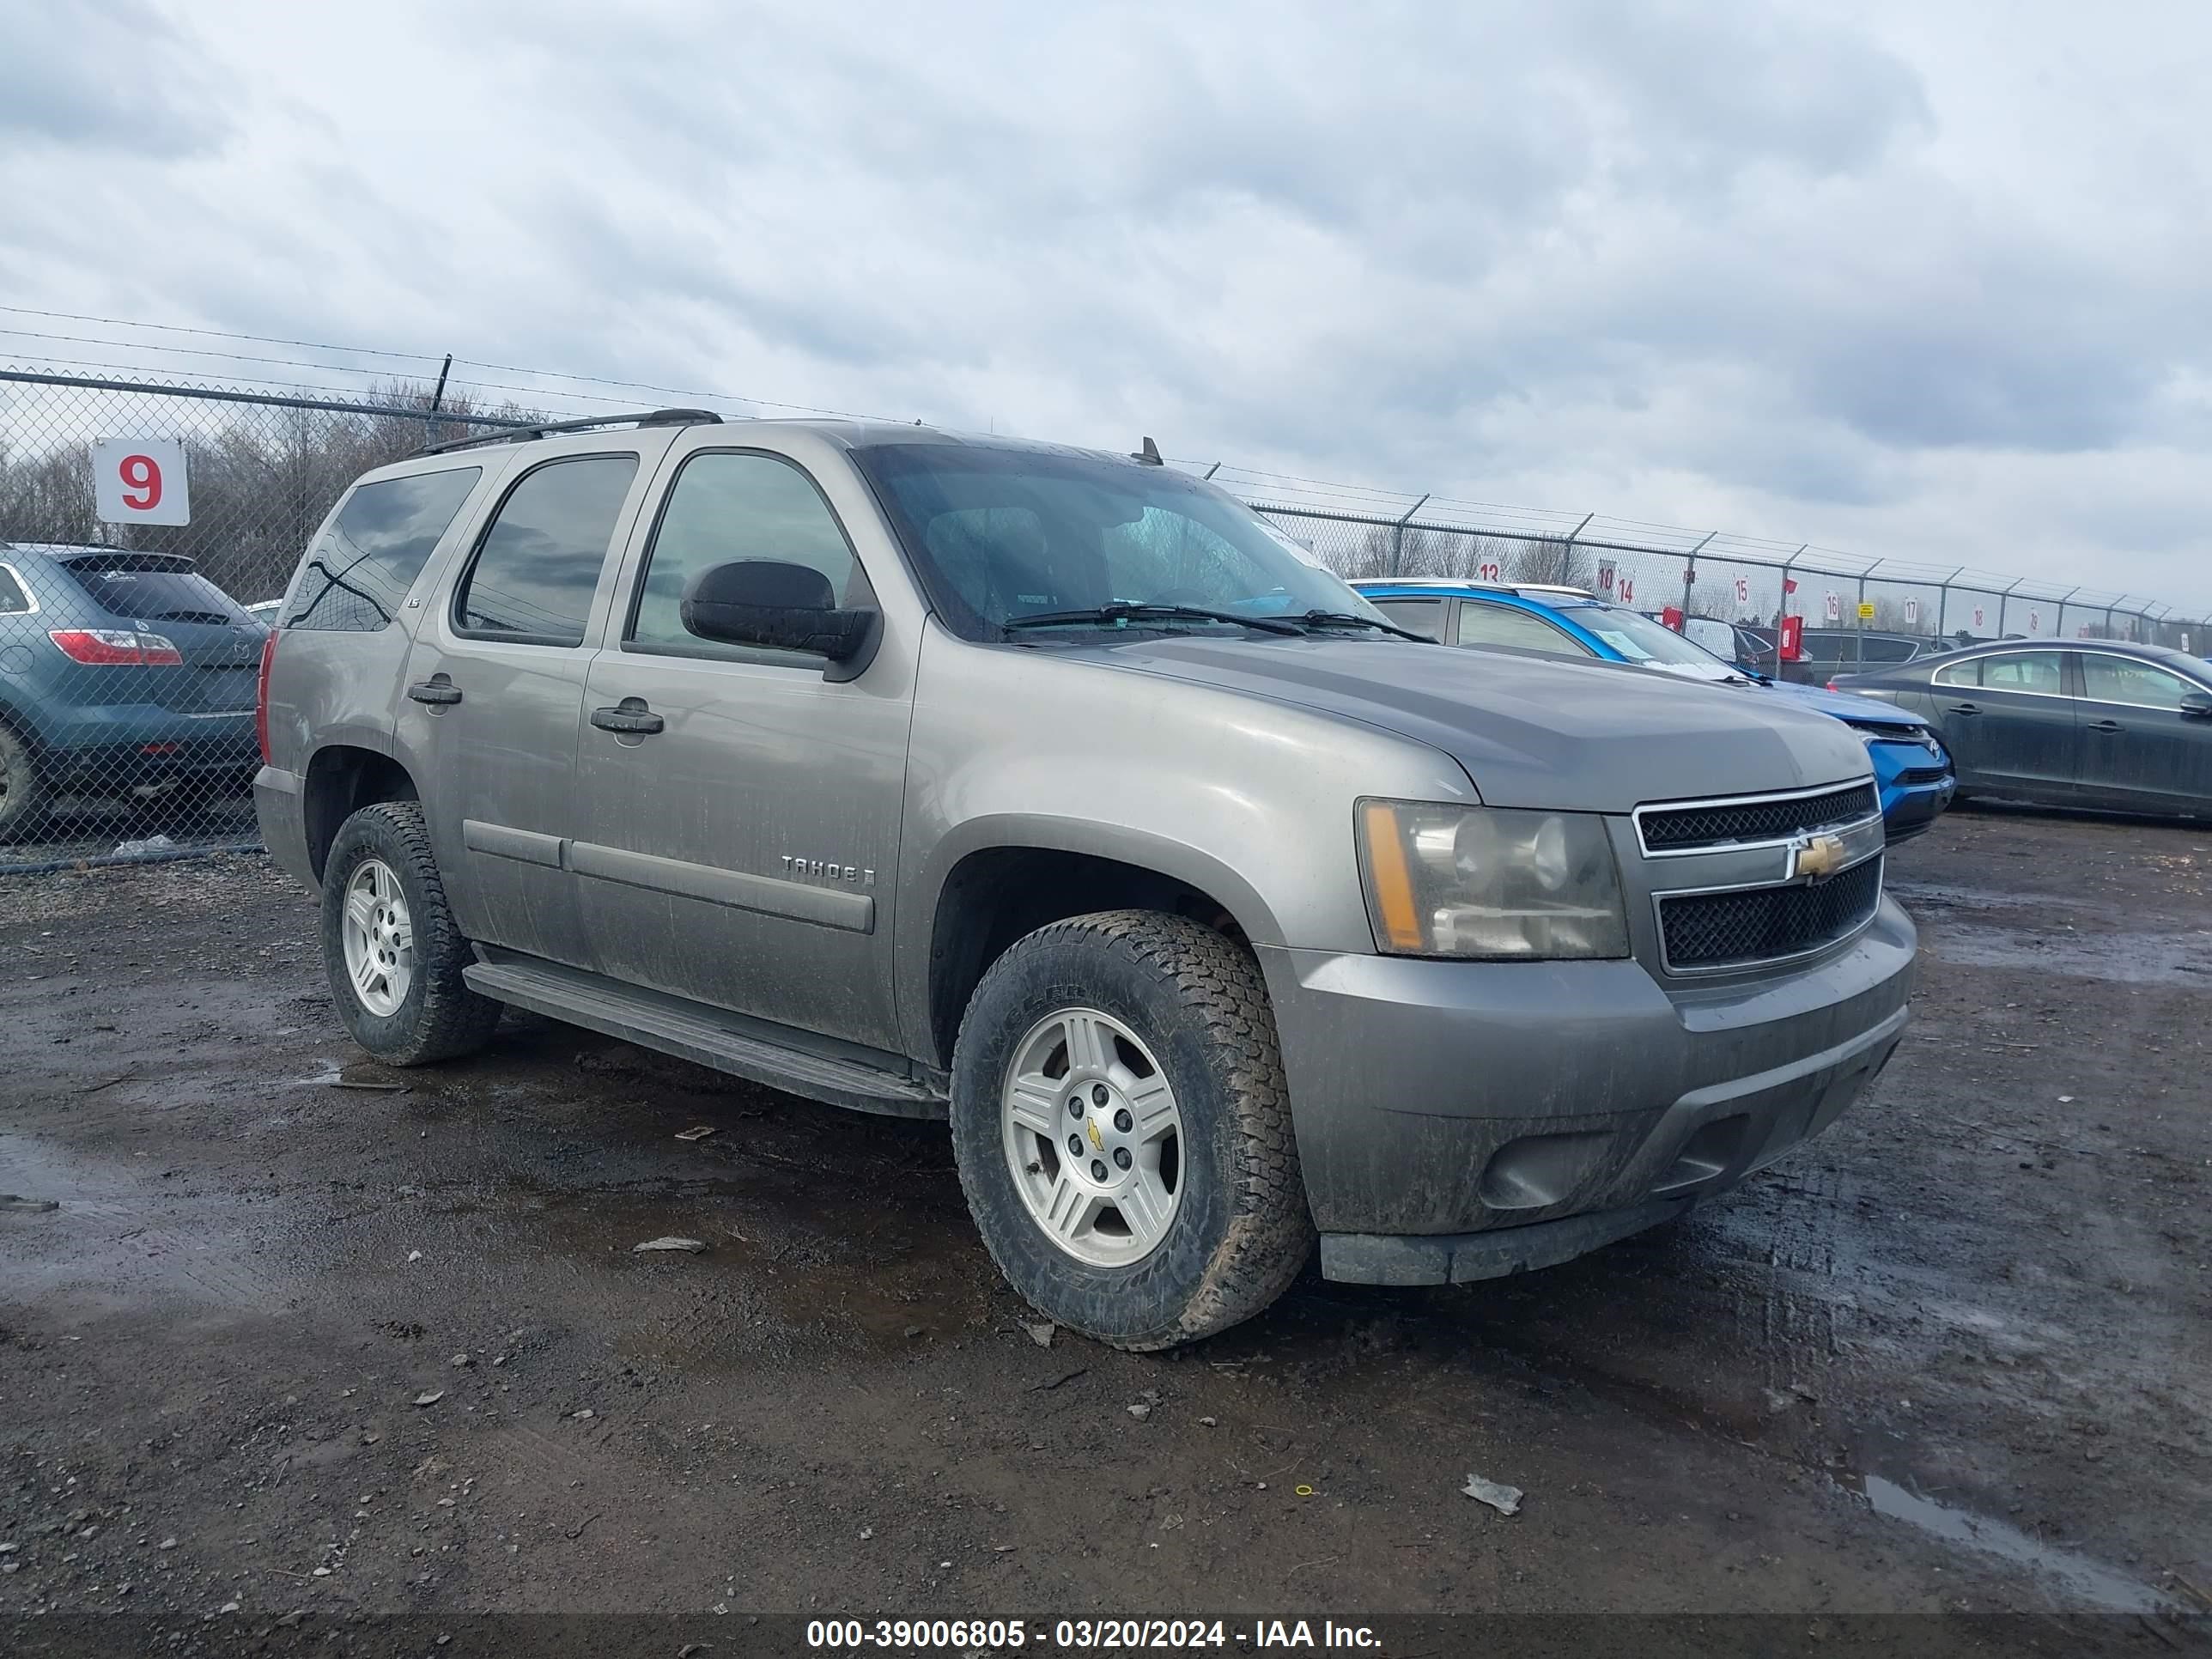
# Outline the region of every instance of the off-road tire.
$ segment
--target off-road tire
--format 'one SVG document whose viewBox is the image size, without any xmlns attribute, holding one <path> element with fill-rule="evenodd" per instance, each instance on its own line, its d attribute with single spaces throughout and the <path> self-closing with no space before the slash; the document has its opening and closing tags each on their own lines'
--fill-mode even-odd
<svg viewBox="0 0 2212 1659">
<path fill-rule="evenodd" d="M 988 1249 L 1013 1289 L 1054 1322 L 1119 1348 L 1156 1351 L 1212 1334 L 1262 1312 L 1287 1289 L 1310 1259 L 1316 1241 L 1298 1160 L 1275 1026 L 1258 965 L 1249 951 L 1193 921 L 1158 912 L 1122 909 L 1055 922 L 1016 942 L 990 966 L 965 1011 L 955 1049 L 951 1116 L 955 1156 L 964 1194 Z M 1128 1024 L 1158 1058 L 1182 1111 L 1180 1200 L 1166 1234 L 1149 1255 L 1126 1267 L 1100 1267 L 1080 1261 L 1052 1242 L 1026 1209 L 1006 1158 L 1002 1093 L 1015 1045 L 1043 1018 L 1076 1006 L 1098 1009 Z"/>
<path fill-rule="evenodd" d="M 321 943 L 336 1008 L 356 1042 L 376 1059 L 393 1066 L 410 1066 L 458 1058 L 477 1051 L 489 1040 L 502 1012 L 501 1005 L 468 989 L 461 975 L 474 955 L 453 916 L 433 854 L 424 815 L 419 802 L 400 801 L 371 805 L 356 811 L 341 824 L 325 862 L 321 889 Z M 346 972 L 342 934 L 345 889 L 356 866 L 370 857 L 381 860 L 398 877 L 412 925 L 415 971 L 405 997 L 390 1016 L 379 1016 L 364 1006 Z"/>
<path fill-rule="evenodd" d="M 0 842 L 21 839 L 41 820 L 46 807 L 47 792 L 27 742 L 5 723 L 0 721 Z"/>
</svg>

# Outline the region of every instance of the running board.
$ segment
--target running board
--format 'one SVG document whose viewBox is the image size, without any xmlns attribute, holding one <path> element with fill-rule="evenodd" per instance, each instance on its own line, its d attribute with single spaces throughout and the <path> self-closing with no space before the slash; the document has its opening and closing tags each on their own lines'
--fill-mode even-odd
<svg viewBox="0 0 2212 1659">
<path fill-rule="evenodd" d="M 857 1060 L 808 1052 L 735 1028 L 741 1017 L 555 964 L 503 957 L 465 967 L 463 977 L 470 988 L 491 1000 L 675 1056 L 764 1085 L 851 1109 L 909 1118 L 944 1118 L 949 1108 L 945 1091 L 928 1082 Z"/>
</svg>

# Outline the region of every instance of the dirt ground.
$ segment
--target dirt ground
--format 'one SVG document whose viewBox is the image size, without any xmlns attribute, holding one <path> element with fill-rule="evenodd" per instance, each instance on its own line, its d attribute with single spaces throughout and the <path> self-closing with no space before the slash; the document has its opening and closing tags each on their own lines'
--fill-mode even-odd
<svg viewBox="0 0 2212 1659">
<path fill-rule="evenodd" d="M 1920 921 L 1926 953 L 1913 1030 L 1875 1091 L 1823 1139 L 1674 1227 L 1514 1282 L 1415 1291 L 1302 1283 L 1271 1316 L 1192 1351 L 1146 1358 L 1030 1334 L 968 1226 L 942 1129 L 819 1109 L 549 1023 L 513 1018 L 487 1056 L 403 1077 L 360 1057 L 332 1016 L 306 895 L 252 856 L 0 882 L 0 1191 L 59 1206 L 0 1212 L 0 1620 L 135 1611 L 155 1631 L 295 1630 L 370 1613 L 620 1611 L 680 1615 L 727 1630 L 753 1613 L 1540 1612 L 1859 1613 L 2118 1609 L 2148 1653 L 2199 1638 L 2131 1615 L 2211 1606 L 2212 1381 L 2212 833 L 2206 829 L 1973 810 L 1893 856 L 1892 887 Z M 1469 1472 L 1526 1489 L 1510 1519 L 1461 1495 Z M 634 1243 L 671 1233 L 708 1241 L 707 1255 L 634 1255 Z"/>
</svg>

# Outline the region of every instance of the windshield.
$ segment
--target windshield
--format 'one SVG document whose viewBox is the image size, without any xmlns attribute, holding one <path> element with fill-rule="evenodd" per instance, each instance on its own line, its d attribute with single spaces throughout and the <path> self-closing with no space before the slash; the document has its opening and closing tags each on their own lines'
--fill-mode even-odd
<svg viewBox="0 0 2212 1659">
<path fill-rule="evenodd" d="M 1633 611 L 1605 605 L 1580 606 L 1565 613 L 1632 662 L 1667 666 L 1729 669 L 1732 665 L 1663 625 Z"/>
<path fill-rule="evenodd" d="M 76 558 L 64 562 L 64 568 L 100 609 L 119 620 L 239 625 L 252 620 L 229 596 L 193 569 L 190 561 L 172 556 L 118 553 L 112 556 Z"/>
<path fill-rule="evenodd" d="M 1267 619 L 1322 611 L 1387 620 L 1308 552 L 1249 510 L 1211 486 L 1168 468 L 1127 464 L 1078 453 L 935 443 L 866 447 L 854 457 L 876 487 L 941 617 L 965 638 L 999 639 L 1009 620 L 1116 605 L 1183 606 Z M 1227 631 L 1236 622 L 1155 615 L 1097 622 L 1093 626 Z"/>
</svg>

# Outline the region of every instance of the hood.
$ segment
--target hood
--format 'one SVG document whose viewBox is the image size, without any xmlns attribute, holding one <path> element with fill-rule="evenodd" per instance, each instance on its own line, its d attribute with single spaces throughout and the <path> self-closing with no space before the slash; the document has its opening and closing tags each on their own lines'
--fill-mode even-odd
<svg viewBox="0 0 2212 1659">
<path fill-rule="evenodd" d="M 1465 769 L 1484 802 L 1502 806 L 1622 813 L 1645 801 L 1780 791 L 1858 780 L 1870 770 L 1863 745 L 1849 728 L 1790 699 L 1744 696 L 1743 689 L 1681 681 L 1631 666 L 1384 641 L 1329 638 L 1256 640 L 1172 636 L 1082 648 L 1070 653 L 1122 670 L 1164 676 L 1318 711 L 1395 733 L 1449 754 Z"/>
<path fill-rule="evenodd" d="M 1820 687 L 1777 680 L 1765 690 L 1783 695 L 1802 706 L 1863 726 L 1879 725 L 1899 728 L 1900 732 L 1917 736 L 1930 723 L 1908 710 L 1879 698 L 1855 693 L 1831 692 Z"/>
</svg>

